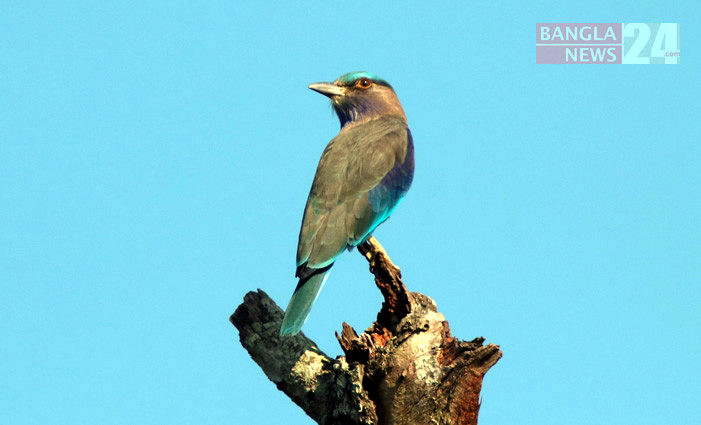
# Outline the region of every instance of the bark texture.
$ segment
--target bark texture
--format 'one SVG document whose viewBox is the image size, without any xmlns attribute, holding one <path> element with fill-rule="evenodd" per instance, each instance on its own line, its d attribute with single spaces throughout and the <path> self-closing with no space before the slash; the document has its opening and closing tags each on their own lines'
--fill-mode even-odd
<svg viewBox="0 0 701 425">
<path fill-rule="evenodd" d="M 409 292 L 402 281 L 400 270 L 390 260 L 383 248 L 373 237 L 357 249 L 367 258 L 376 283 L 385 299 L 375 322 L 359 336 L 346 322 L 336 336 L 345 354 L 335 359 L 330 358 L 302 333 L 291 337 L 279 337 L 279 330 L 284 311 L 261 290 L 249 292 L 229 320 L 238 328 L 241 343 L 270 380 L 319 424 L 412 425 L 476 425 L 480 405 L 479 396 L 484 375 L 503 356 L 498 346 L 491 344 L 484 345 L 484 337 L 463 342 L 452 336 L 447 322 L 432 299 L 422 294 Z"/>
</svg>

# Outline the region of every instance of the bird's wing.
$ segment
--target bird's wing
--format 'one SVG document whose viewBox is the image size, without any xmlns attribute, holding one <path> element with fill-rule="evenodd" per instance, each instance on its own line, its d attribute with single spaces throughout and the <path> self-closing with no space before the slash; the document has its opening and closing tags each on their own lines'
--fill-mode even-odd
<svg viewBox="0 0 701 425">
<path fill-rule="evenodd" d="M 383 193 L 371 193 L 390 172 L 406 160 L 408 152 L 408 129 L 404 120 L 395 118 L 380 118 L 342 131 L 329 143 L 321 157 L 307 202 L 299 238 L 297 257 L 298 277 L 302 268 L 316 269 L 330 265 L 346 247 L 353 246 L 360 242 L 382 221 L 387 218 L 387 209 L 397 205 L 379 206 L 388 203 L 385 196 L 381 202 L 375 199 Z M 413 145 L 411 164 L 413 173 Z"/>
</svg>

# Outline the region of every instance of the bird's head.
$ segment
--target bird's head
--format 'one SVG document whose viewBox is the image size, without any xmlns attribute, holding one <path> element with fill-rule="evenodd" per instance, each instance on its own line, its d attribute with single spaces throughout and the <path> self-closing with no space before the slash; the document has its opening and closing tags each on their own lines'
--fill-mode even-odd
<svg viewBox="0 0 701 425">
<path fill-rule="evenodd" d="M 360 71 L 345 74 L 333 82 L 322 82 L 310 84 L 309 88 L 330 98 L 333 107 L 339 118 L 342 128 L 348 124 L 368 120 L 379 116 L 394 115 L 406 119 L 403 109 L 391 85 L 384 80 L 368 72 Z"/>
</svg>

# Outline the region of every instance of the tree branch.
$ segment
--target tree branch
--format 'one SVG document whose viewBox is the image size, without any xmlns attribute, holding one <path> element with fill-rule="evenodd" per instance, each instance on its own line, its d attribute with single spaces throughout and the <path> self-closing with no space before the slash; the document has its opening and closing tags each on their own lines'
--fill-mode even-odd
<svg viewBox="0 0 701 425">
<path fill-rule="evenodd" d="M 479 409 L 479 396 L 484 375 L 503 356 L 498 346 L 491 344 L 485 345 L 482 337 L 466 342 L 452 337 L 448 323 L 430 298 L 420 293 L 410 293 L 402 281 L 400 269 L 392 263 L 384 249 L 373 237 L 357 248 L 368 259 L 376 284 L 385 298 L 376 321 L 360 336 L 344 321 L 341 333 L 336 335 L 345 355 L 332 360 L 303 334 L 281 337 L 278 333 L 284 312 L 261 290 L 249 292 L 230 319 L 239 331 L 240 342 L 270 380 L 319 424 L 412 425 L 430 424 L 463 425 L 476 425 Z"/>
</svg>

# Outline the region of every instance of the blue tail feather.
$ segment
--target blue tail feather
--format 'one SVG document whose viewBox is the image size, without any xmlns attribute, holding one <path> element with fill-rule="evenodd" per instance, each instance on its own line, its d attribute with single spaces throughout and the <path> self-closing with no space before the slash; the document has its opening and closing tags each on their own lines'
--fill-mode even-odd
<svg viewBox="0 0 701 425">
<path fill-rule="evenodd" d="M 294 335 L 299 333 L 307 318 L 311 310 L 312 305 L 318 296 L 330 272 L 329 267 L 325 271 L 321 271 L 312 275 L 305 281 L 301 281 L 294 293 L 286 309 L 280 331 L 280 335 Z"/>
</svg>

